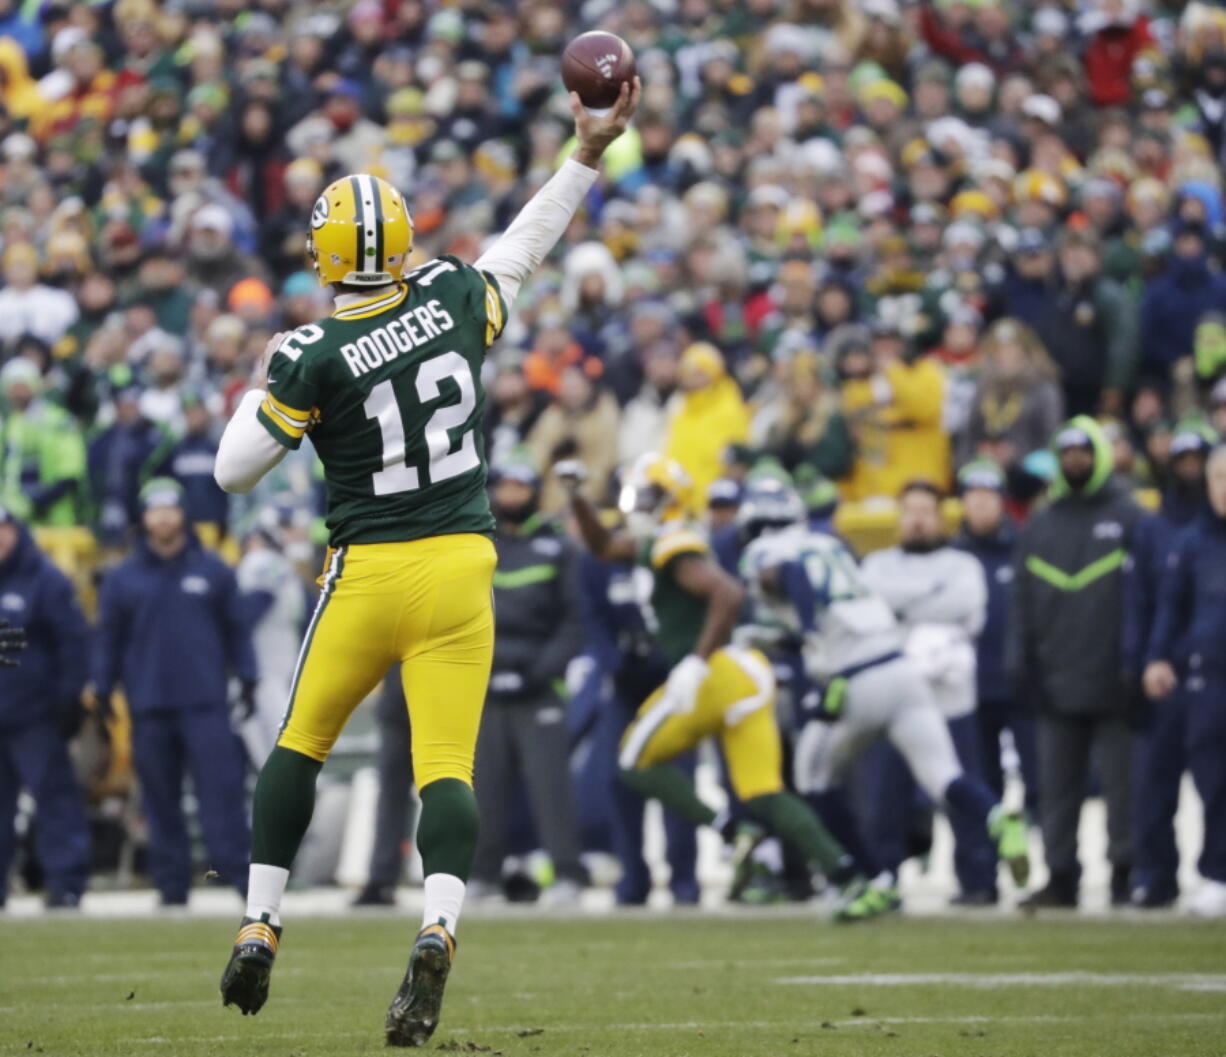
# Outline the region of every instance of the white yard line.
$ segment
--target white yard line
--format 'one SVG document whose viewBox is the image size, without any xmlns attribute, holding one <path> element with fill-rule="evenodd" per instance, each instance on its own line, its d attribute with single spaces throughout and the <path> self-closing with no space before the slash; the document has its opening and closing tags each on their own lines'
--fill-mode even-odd
<svg viewBox="0 0 1226 1057">
<path fill-rule="evenodd" d="M 774 982 L 781 985 L 890 987 L 935 985 L 979 989 L 993 989 L 1018 986 L 1041 987 L 1089 986 L 1102 987 L 1156 986 L 1180 990 L 1226 991 L 1226 974 L 1150 973 L 1103 973 L 1083 971 L 1044 973 L 875 973 L 836 975 L 809 975 L 776 978 Z"/>
</svg>

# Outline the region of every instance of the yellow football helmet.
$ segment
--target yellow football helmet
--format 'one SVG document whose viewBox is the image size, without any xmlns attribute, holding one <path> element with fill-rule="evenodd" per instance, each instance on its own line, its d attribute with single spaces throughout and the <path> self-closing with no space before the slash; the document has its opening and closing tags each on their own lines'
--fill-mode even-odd
<svg viewBox="0 0 1226 1057">
<path fill-rule="evenodd" d="M 323 191 L 313 207 L 307 249 L 320 282 L 325 284 L 336 283 L 358 286 L 378 286 L 401 280 L 413 245 L 413 225 L 402 195 L 383 179 L 367 174 L 355 174 L 336 180 Z"/>
<path fill-rule="evenodd" d="M 693 486 L 688 474 L 676 461 L 654 453 L 648 453 L 639 457 L 624 477 L 618 504 L 632 535 L 645 535 L 662 524 L 686 518 L 692 500 Z"/>
</svg>

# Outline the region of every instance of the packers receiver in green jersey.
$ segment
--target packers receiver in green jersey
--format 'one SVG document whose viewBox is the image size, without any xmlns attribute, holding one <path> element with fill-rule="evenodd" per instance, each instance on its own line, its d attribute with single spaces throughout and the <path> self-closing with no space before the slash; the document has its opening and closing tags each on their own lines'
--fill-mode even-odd
<svg viewBox="0 0 1226 1057">
<path fill-rule="evenodd" d="M 585 474 L 576 462 L 559 463 L 554 469 L 568 489 L 572 510 L 587 547 L 601 559 L 647 565 L 655 577 L 651 601 L 658 629 L 657 641 L 673 669 L 665 683 L 647 698 L 623 736 L 618 764 L 624 781 L 692 823 L 714 827 L 733 845 L 733 893 L 749 878 L 748 854 L 762 831 L 753 826 L 748 834 L 701 800 L 687 774 L 670 762 L 708 737 L 718 737 L 731 784 L 747 815 L 803 854 L 810 863 L 847 892 L 864 886 L 848 857 L 805 802 L 784 788 L 782 742 L 775 712 L 775 683 L 771 664 L 762 652 L 729 643 L 745 597 L 741 584 L 714 561 L 704 531 L 686 520 L 692 492 L 689 478 L 676 462 L 654 454 L 643 455 L 627 473 L 619 503 L 626 528 L 610 531 L 578 488 Z"/>
</svg>

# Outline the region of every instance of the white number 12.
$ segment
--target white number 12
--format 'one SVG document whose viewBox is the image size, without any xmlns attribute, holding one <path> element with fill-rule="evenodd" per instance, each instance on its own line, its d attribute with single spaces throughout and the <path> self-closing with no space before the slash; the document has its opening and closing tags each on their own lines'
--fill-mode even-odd
<svg viewBox="0 0 1226 1057">
<path fill-rule="evenodd" d="M 453 379 L 459 388 L 460 403 L 437 408 L 426 424 L 425 437 L 429 456 L 428 483 L 438 483 L 474 469 L 479 465 L 473 429 L 463 433 L 457 450 L 453 451 L 449 431 L 463 424 L 476 408 L 475 388 L 469 364 L 457 352 L 449 351 L 424 362 L 419 369 L 416 381 L 417 396 L 424 403 L 441 396 L 441 381 Z M 404 424 L 392 381 L 385 380 L 374 387 L 364 405 L 367 417 L 378 421 L 383 443 L 382 468 L 373 474 L 374 493 L 380 496 L 415 490 L 422 486 L 417 468 L 408 465 Z"/>
</svg>

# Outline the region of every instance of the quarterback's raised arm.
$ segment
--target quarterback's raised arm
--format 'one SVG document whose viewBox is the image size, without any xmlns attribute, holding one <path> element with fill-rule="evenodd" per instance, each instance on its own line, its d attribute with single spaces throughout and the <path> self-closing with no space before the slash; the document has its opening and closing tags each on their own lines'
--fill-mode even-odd
<svg viewBox="0 0 1226 1057">
<path fill-rule="evenodd" d="M 478 260 L 475 267 L 497 278 L 504 301 L 510 307 L 523 283 L 540 264 L 559 239 L 597 178 L 597 167 L 604 150 L 625 131 L 638 103 L 642 88 L 637 77 L 632 85 L 623 83 L 618 101 L 608 113 L 600 116 L 591 114 L 583 107 L 575 93 L 571 93 L 570 102 L 575 119 L 578 144 L 573 155 L 524 207 L 506 231 Z"/>
</svg>

